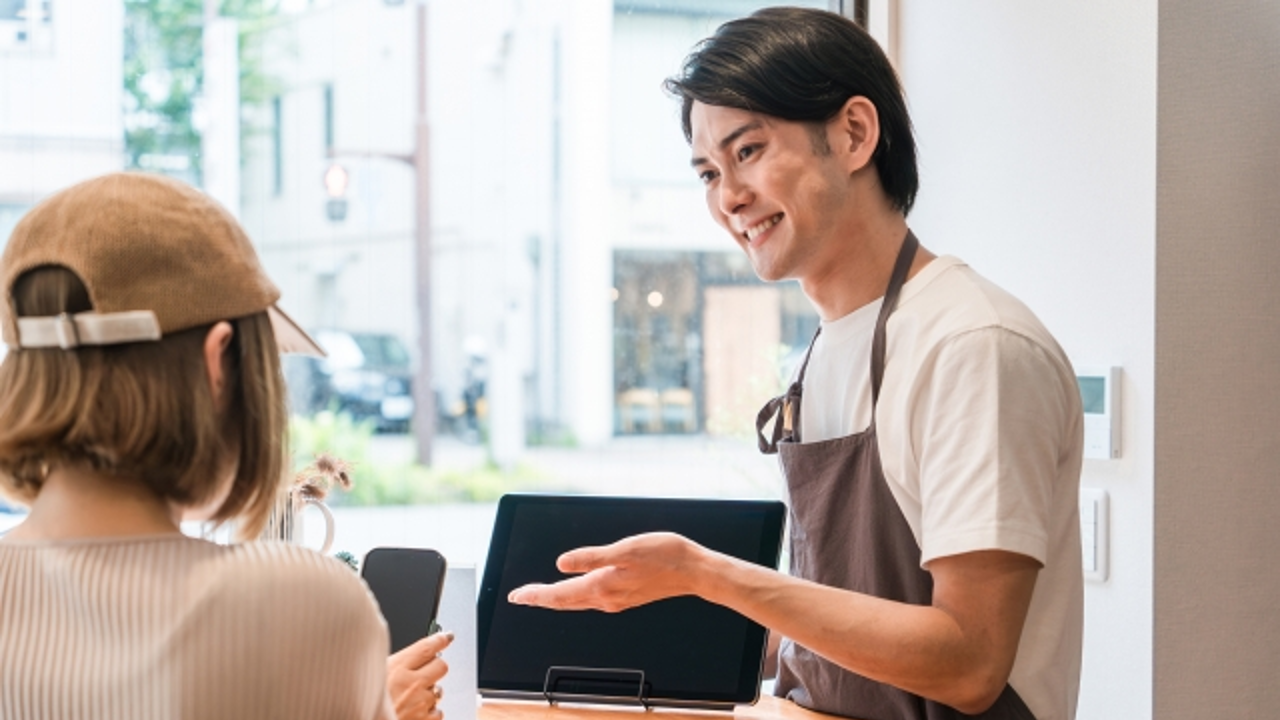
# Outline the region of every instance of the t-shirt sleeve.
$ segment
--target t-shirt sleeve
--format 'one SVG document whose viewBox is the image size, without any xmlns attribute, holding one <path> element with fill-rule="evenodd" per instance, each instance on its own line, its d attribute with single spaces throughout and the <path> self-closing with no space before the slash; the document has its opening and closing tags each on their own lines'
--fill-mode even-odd
<svg viewBox="0 0 1280 720">
<path fill-rule="evenodd" d="M 912 440 L 919 461 L 922 565 L 941 557 L 981 550 L 1002 550 L 1029 556 L 1042 564 L 1046 562 L 1053 486 L 1063 454 L 1073 406 L 1060 364 L 1052 353 L 1037 342 L 1004 327 L 989 327 L 963 333 L 945 341 L 921 376 L 921 386 L 913 404 Z"/>
</svg>

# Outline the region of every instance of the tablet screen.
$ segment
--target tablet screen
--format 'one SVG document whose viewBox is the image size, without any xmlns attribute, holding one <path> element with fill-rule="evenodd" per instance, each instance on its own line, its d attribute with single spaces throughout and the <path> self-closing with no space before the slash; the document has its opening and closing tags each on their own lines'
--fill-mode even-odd
<svg viewBox="0 0 1280 720">
<path fill-rule="evenodd" d="M 607 668 L 643 671 L 649 699 L 717 703 L 747 703 L 756 698 L 764 649 L 765 629 L 732 611 L 693 597 L 667 599 L 615 614 L 592 611 L 566 612 L 512 605 L 505 600 L 510 590 L 531 582 L 553 582 L 567 577 L 554 567 L 558 555 L 580 546 L 607 544 L 634 534 L 659 530 L 679 533 L 709 548 L 768 567 L 777 567 L 785 507 L 778 502 L 523 495 L 508 495 L 500 503 L 479 600 L 479 685 L 481 690 L 541 694 L 550 667 Z"/>
</svg>

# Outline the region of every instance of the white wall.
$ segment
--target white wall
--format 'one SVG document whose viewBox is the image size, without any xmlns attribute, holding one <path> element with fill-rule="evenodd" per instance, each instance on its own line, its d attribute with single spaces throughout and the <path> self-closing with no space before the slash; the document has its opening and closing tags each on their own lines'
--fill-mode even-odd
<svg viewBox="0 0 1280 720">
<path fill-rule="evenodd" d="M 1280 570 L 1276 556 L 1276 528 L 1280 507 L 1280 307 L 1280 241 L 1280 3 L 1258 0 L 1205 3 L 1188 0 L 1160 1 L 1160 64 L 1157 293 L 1155 574 L 1155 713 L 1162 720 L 1271 717 L 1280 703 Z"/>
<path fill-rule="evenodd" d="M 46 50 L 0 50 L 0 203 L 30 204 L 48 194 L 74 182 L 123 167 L 123 4 L 117 0 L 60 0 L 54 3 L 52 47 Z"/>
<path fill-rule="evenodd" d="M 899 62 L 918 136 L 922 176 L 918 207 L 909 220 L 925 245 L 937 252 L 957 255 L 1023 300 L 1042 318 L 1076 365 L 1121 365 L 1124 370 L 1123 457 L 1115 461 L 1086 460 L 1082 484 L 1107 490 L 1111 496 L 1111 577 L 1107 583 L 1087 583 L 1084 666 L 1078 718 L 1151 718 L 1153 483 L 1157 1 L 1030 3 L 1019 0 L 970 0 L 962 2 L 901 2 Z"/>
</svg>

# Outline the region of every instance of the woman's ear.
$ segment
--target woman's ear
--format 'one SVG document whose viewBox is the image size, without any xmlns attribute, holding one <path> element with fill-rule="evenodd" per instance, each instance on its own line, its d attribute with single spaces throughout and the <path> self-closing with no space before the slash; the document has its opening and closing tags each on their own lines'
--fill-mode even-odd
<svg viewBox="0 0 1280 720">
<path fill-rule="evenodd" d="M 833 119 L 829 121 L 827 127 L 829 145 L 850 175 L 870 165 L 879 141 L 880 130 L 877 108 L 868 98 L 860 96 L 854 96 L 849 99 Z"/>
<path fill-rule="evenodd" d="M 203 346 L 203 353 L 212 396 L 216 407 L 220 410 L 225 406 L 224 392 L 225 382 L 225 375 L 224 356 L 234 334 L 234 330 L 230 323 L 222 320 L 213 325 L 206 336 Z"/>
</svg>

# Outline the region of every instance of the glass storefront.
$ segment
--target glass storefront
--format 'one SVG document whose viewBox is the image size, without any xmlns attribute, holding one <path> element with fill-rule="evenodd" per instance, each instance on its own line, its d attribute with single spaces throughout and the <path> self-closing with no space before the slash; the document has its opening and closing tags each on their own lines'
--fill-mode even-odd
<svg viewBox="0 0 1280 720">
<path fill-rule="evenodd" d="M 749 435 L 754 405 L 780 391 L 798 349 L 803 349 L 817 326 L 817 317 L 795 283 L 769 284 L 759 282 L 744 257 L 736 251 L 719 252 L 618 250 L 613 257 L 615 433 L 622 434 L 706 432 L 715 435 Z"/>
</svg>

